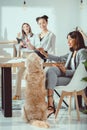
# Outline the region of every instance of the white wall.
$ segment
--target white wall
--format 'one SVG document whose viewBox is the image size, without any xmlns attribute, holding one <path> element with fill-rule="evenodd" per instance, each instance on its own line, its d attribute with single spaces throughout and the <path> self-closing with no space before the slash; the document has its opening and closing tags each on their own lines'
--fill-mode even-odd
<svg viewBox="0 0 87 130">
<path fill-rule="evenodd" d="M 3 26 L 1 28 L 2 32 L 2 36 L 4 37 L 4 35 L 6 40 L 6 35 L 7 33 L 7 38 L 10 39 L 14 39 L 16 37 L 17 33 L 17 32 L 21 31 L 21 26 L 24 22 L 28 22 L 31 26 L 32 27 L 32 31 L 35 33 L 39 32 L 39 28 L 36 22 L 36 17 L 38 16 L 42 16 L 40 15 L 46 14 L 45 11 L 46 11 L 48 16 L 49 16 L 49 28 L 51 28 L 51 30 L 56 31 L 55 27 L 55 23 L 54 23 L 55 21 L 54 8 L 50 7 L 41 8 L 39 7 L 40 8 L 34 7 L 29 7 L 25 9 L 27 10 L 25 10 L 21 7 L 12 7 L 6 6 L 8 7 L 2 7 L 2 21 L 1 21 Z M 6 18 L 6 11 L 9 15 L 7 19 Z M 53 22 L 50 21 L 54 20 L 53 21 Z"/>
<path fill-rule="evenodd" d="M 79 21 L 79 1 L 77 0 L 59 0 L 55 6 L 56 8 L 55 7 L 56 15 L 56 20 L 57 18 L 56 23 L 57 28 L 56 32 L 57 30 L 56 36 L 57 34 L 57 43 L 56 45 L 57 49 L 57 53 L 60 55 L 66 53 L 67 53 L 68 49 L 68 46 L 66 45 L 67 43 L 67 38 L 66 38 L 68 33 L 71 31 L 73 31 L 76 27 L 77 25 L 78 27 Z"/>
<path fill-rule="evenodd" d="M 67 35 L 70 31 L 74 30 L 76 26 L 80 25 L 80 19 L 79 0 L 45 0 L 43 1 L 39 0 L 35 0 L 29 1 L 31 0 L 26 0 L 27 4 L 27 8 L 25 11 L 23 8 L 23 0 L 3 0 L 5 1 L 0 0 L 0 36 L 0 40 L 13 40 L 15 39 L 17 34 L 21 29 L 21 24 L 24 22 L 29 22 L 32 27 L 32 29 L 34 33 L 38 33 L 40 31 L 38 26 L 35 20 L 36 18 L 37 17 L 45 14 L 49 16 L 49 27 L 48 25 L 49 30 L 53 31 L 55 34 L 57 38 L 56 43 L 56 50 L 57 54 L 61 55 L 62 54 L 67 53 L 68 49 L 67 42 L 67 38 L 66 40 Z"/>
<path fill-rule="evenodd" d="M 84 0 L 84 2 L 81 9 L 80 10 L 80 26 L 85 33 L 87 34 L 87 0 Z"/>
</svg>

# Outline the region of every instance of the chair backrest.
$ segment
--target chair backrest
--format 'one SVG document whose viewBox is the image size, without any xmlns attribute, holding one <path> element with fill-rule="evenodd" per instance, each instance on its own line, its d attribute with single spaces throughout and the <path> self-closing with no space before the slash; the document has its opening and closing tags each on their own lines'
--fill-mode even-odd
<svg viewBox="0 0 87 130">
<path fill-rule="evenodd" d="M 87 82 L 83 81 L 82 82 L 82 78 L 87 76 L 87 72 L 85 68 L 83 63 L 80 63 L 77 68 L 69 84 L 62 88 L 61 87 L 62 90 L 67 91 L 75 91 L 73 90 L 79 91 L 85 89 L 87 86 Z M 63 89 L 63 88 L 64 88 L 65 89 Z"/>
</svg>

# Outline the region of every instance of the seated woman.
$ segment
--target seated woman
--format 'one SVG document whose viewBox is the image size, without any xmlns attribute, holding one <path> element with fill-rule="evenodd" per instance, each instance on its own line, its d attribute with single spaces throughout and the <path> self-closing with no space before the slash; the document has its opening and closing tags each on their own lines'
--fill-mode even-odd
<svg viewBox="0 0 87 130">
<path fill-rule="evenodd" d="M 27 49 L 31 50 L 29 49 L 33 50 L 34 48 L 34 42 L 35 38 L 33 33 L 32 32 L 31 26 L 27 23 L 23 23 L 22 25 L 22 29 L 20 34 L 19 32 L 18 35 L 16 39 L 17 39 L 18 43 L 19 44 L 14 44 L 14 50 L 13 54 L 14 52 L 13 56 L 16 57 L 20 57 L 21 55 L 21 50 L 26 49 Z M 22 32 L 22 37 L 21 35 Z"/>
<path fill-rule="evenodd" d="M 76 69 L 80 62 L 82 62 L 87 59 L 87 50 L 85 46 L 83 37 L 79 31 L 72 31 L 74 32 L 70 32 L 67 37 L 68 41 L 69 49 L 70 50 L 69 54 L 63 56 L 57 57 L 59 56 L 55 56 L 48 54 L 46 55 L 46 53 L 43 51 L 40 52 L 44 55 L 44 52 L 46 56 L 46 58 L 57 62 L 65 61 L 65 66 L 62 66 L 60 67 L 56 65 L 54 67 L 54 65 L 47 70 L 46 77 L 47 80 L 46 87 L 48 91 L 48 118 L 51 114 L 55 113 L 55 108 L 54 101 L 53 97 L 54 91 L 55 86 L 62 85 L 67 85 L 70 81 Z M 59 76 L 60 77 L 64 77 L 64 80 L 60 80 Z"/>
<path fill-rule="evenodd" d="M 21 55 L 21 50 L 25 49 L 27 53 L 28 49 L 29 50 L 34 50 L 35 49 L 34 45 L 35 37 L 33 33 L 32 32 L 31 26 L 27 23 L 23 23 L 22 26 L 22 31 L 21 29 L 22 33 L 22 35 L 21 37 L 19 32 L 17 39 L 18 40 L 18 44 L 15 45 L 14 43 L 14 57 L 20 57 Z M 17 71 L 16 84 L 16 95 L 12 98 L 14 99 L 18 99 L 19 97 L 19 93 L 21 93 L 21 79 L 23 75 L 24 70 L 25 72 L 25 67 L 18 67 Z M 22 56 L 25 56 L 24 52 Z M 29 54 L 25 55 L 27 56 Z"/>
</svg>

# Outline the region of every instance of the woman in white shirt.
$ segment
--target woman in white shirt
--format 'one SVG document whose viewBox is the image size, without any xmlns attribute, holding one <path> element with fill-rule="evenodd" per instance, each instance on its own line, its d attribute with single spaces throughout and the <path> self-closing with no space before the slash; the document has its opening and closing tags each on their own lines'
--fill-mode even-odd
<svg viewBox="0 0 87 130">
<path fill-rule="evenodd" d="M 31 26 L 27 23 L 23 23 L 22 26 L 22 35 L 21 37 L 19 32 L 17 39 L 18 40 L 18 44 L 15 45 L 14 43 L 14 57 L 18 57 L 21 55 L 21 51 L 24 52 L 23 51 L 26 52 L 28 56 L 28 53 L 27 52 L 30 50 L 34 50 L 35 49 L 34 46 L 35 37 L 33 33 L 32 34 Z M 19 99 L 19 98 L 21 94 L 21 81 L 23 74 L 23 73 L 25 69 L 25 67 L 18 67 L 17 71 L 16 84 L 16 92 L 14 93 L 16 93 L 14 97 L 13 96 L 13 100 L 18 99 Z M 23 53 L 23 55 L 21 56 L 25 56 L 25 53 Z"/>
<path fill-rule="evenodd" d="M 20 57 L 21 55 L 21 51 L 27 50 L 25 51 L 32 49 L 34 49 L 34 44 L 33 46 L 34 42 L 34 34 L 32 33 L 31 26 L 27 23 L 23 23 L 22 26 L 21 34 L 19 31 L 17 38 L 16 38 L 18 42 L 16 45 L 14 43 L 14 52 L 13 56 L 16 57 Z"/>
<path fill-rule="evenodd" d="M 40 17 L 38 17 L 37 16 L 36 21 L 39 26 L 41 29 L 41 31 L 39 35 L 38 33 L 35 37 L 35 45 L 34 46 L 39 49 L 43 49 L 49 53 L 54 54 L 55 54 L 55 44 L 56 36 L 54 34 L 54 32 L 53 34 L 50 30 L 49 32 L 47 25 L 48 27 L 48 16 L 44 15 Z"/>
</svg>

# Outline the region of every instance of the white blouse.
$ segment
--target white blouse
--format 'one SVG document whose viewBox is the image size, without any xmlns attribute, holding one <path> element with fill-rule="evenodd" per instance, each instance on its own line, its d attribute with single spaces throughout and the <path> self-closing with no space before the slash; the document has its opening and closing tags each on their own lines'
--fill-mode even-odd
<svg viewBox="0 0 87 130">
<path fill-rule="evenodd" d="M 75 66 L 74 57 L 72 57 L 71 60 L 70 64 L 70 68 L 73 70 L 75 70 Z"/>
<path fill-rule="evenodd" d="M 49 31 L 50 32 L 46 32 L 48 33 L 41 39 L 43 40 L 40 40 L 39 35 L 38 33 L 35 37 L 34 47 L 35 46 L 36 48 L 40 48 L 40 47 L 44 48 L 44 51 L 45 49 L 48 53 L 53 54 L 55 54 L 55 43 L 56 37 L 53 33 Z"/>
</svg>

